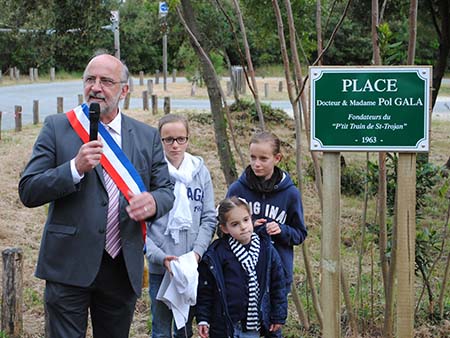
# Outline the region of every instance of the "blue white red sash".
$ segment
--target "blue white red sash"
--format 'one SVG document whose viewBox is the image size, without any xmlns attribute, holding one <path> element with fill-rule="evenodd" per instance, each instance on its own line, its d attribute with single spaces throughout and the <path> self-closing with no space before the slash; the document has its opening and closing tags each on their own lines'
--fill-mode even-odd
<svg viewBox="0 0 450 338">
<path fill-rule="evenodd" d="M 108 173 L 126 199 L 129 200 L 128 192 L 130 191 L 134 194 L 138 194 L 147 190 L 146 189 L 142 179 L 130 161 L 106 129 L 103 124 L 98 123 L 98 131 L 103 143 L 103 154 L 100 162 L 103 167 Z M 70 124 L 81 139 L 85 143 L 89 142 L 89 109 L 87 105 L 83 104 L 66 113 Z M 143 237 L 145 243 L 146 229 L 145 222 L 141 220 L 141 226 Z"/>
</svg>

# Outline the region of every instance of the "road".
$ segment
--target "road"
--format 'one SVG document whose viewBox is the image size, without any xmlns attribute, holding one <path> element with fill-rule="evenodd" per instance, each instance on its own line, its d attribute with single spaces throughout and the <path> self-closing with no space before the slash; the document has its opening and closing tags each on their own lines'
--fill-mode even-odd
<svg viewBox="0 0 450 338">
<path fill-rule="evenodd" d="M 48 115 L 56 113 L 56 97 L 63 97 L 64 101 L 64 111 L 75 107 L 78 103 L 78 95 L 83 93 L 81 80 L 72 81 L 30 84 L 19 85 L 0 87 L 0 111 L 3 112 L 1 124 L 1 129 L 4 130 L 14 129 L 15 125 L 14 118 L 14 108 L 16 104 L 22 106 L 22 121 L 23 125 L 32 123 L 32 118 L 33 100 L 39 100 L 39 113 L 41 122 Z M 202 99 L 171 99 L 171 109 L 193 109 L 210 110 L 210 105 L 208 100 Z M 436 103 L 433 113 L 440 115 L 450 116 L 450 97 L 439 97 Z M 273 108 L 279 108 L 284 110 L 288 115 L 293 116 L 293 111 L 289 101 L 262 101 L 266 103 L 270 103 Z M 133 98 L 130 103 L 130 108 L 142 108 L 142 98 Z M 163 100 L 158 100 L 158 105 L 162 110 L 163 104 Z M 183 77 L 176 81 L 186 81 Z M 443 82 L 448 81 L 450 84 L 450 79 L 444 79 Z M 171 77 L 167 82 L 171 82 Z"/>
</svg>

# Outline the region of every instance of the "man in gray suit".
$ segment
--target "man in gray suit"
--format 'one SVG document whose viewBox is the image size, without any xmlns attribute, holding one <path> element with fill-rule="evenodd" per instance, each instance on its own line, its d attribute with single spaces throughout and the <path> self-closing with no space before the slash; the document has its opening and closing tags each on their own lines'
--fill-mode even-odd
<svg viewBox="0 0 450 338">
<path fill-rule="evenodd" d="M 68 114 L 58 114 L 47 117 L 34 146 L 32 156 L 23 173 L 19 183 L 20 198 L 26 207 L 36 207 L 49 203 L 48 217 L 44 228 L 36 271 L 36 277 L 46 280 L 45 301 L 49 316 L 51 338 L 85 337 L 87 328 L 88 308 L 91 316 L 94 338 L 124 338 L 128 336 L 136 301 L 141 293 L 143 270 L 143 239 L 140 222 L 159 218 L 172 208 L 174 197 L 159 135 L 156 129 L 123 114 L 118 107 L 120 101 L 128 92 L 128 70 L 121 61 L 110 55 L 103 54 L 93 57 L 85 69 L 83 79 L 85 100 L 88 105 L 96 101 L 100 106 L 100 121 L 139 174 L 147 191 L 140 193 L 119 193 L 114 181 L 107 177 L 100 162 L 104 149 L 103 138 L 84 143 L 69 122 Z M 116 223 L 115 242 L 109 245 L 110 224 Z M 114 246 L 112 254 L 108 245 Z"/>
</svg>

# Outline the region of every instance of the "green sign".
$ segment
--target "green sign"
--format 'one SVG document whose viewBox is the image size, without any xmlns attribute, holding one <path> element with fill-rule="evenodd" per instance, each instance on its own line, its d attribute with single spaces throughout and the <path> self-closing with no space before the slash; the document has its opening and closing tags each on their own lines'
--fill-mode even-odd
<svg viewBox="0 0 450 338">
<path fill-rule="evenodd" d="M 310 67 L 311 137 L 311 150 L 324 151 L 384 151 L 407 152 L 427 152 L 429 148 L 429 119 L 431 75 L 431 67 L 427 66 L 409 67 Z"/>
</svg>

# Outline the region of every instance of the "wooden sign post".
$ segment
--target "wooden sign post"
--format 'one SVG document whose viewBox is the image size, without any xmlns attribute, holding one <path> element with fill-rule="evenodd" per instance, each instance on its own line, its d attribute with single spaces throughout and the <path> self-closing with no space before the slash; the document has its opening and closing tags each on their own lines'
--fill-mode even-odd
<svg viewBox="0 0 450 338">
<path fill-rule="evenodd" d="M 416 152 L 429 152 L 429 127 L 431 66 L 383 67 L 310 67 L 311 137 L 311 151 L 323 151 L 323 205 L 321 267 L 322 276 L 321 285 L 321 301 L 323 316 L 323 338 L 341 337 L 340 320 L 340 219 L 340 151 L 389 152 L 399 152 L 397 173 L 396 224 L 397 233 L 396 254 L 397 261 L 395 274 L 397 279 L 396 296 L 396 337 L 412 338 L 414 327 L 414 272 L 415 256 Z"/>
<path fill-rule="evenodd" d="M 396 310 L 397 332 L 396 337 L 405 338 L 403 337 L 413 338 L 414 328 L 414 310 L 415 306 L 414 293 L 415 249 L 416 219 L 416 154 L 409 154 L 401 153 L 398 158 L 397 179 L 397 203 L 396 207 L 397 223 L 397 248 L 396 252 L 397 258 L 397 305 Z"/>
<path fill-rule="evenodd" d="M 324 320 L 322 337 L 340 337 L 341 326 L 340 325 L 340 244 L 341 239 L 340 234 L 340 153 L 336 152 L 328 152 L 323 154 L 323 203 L 322 226 L 321 236 L 322 240 L 321 253 L 321 285 L 320 296 L 322 307 L 322 312 Z"/>
</svg>

